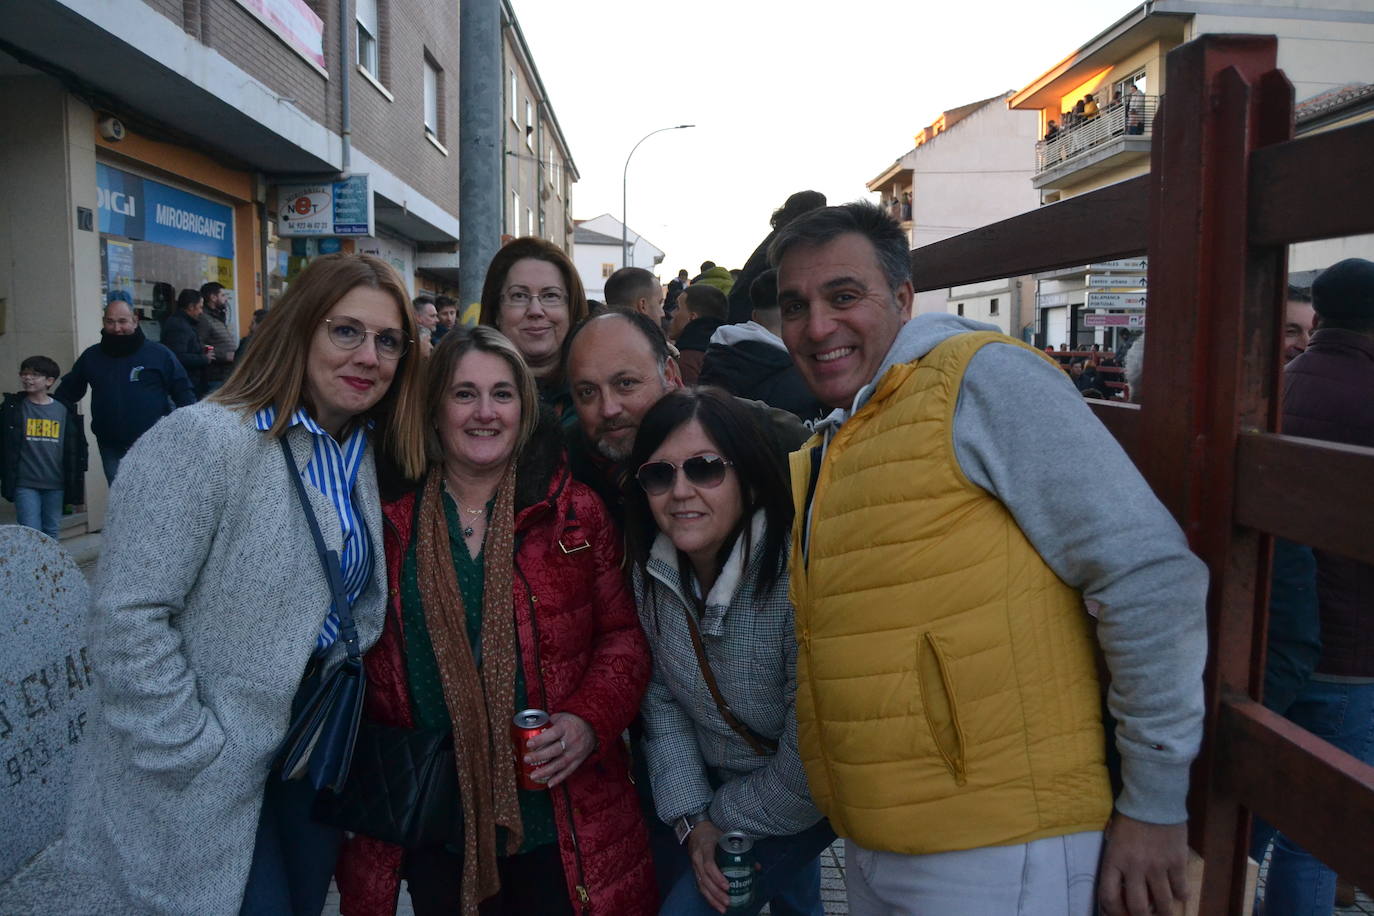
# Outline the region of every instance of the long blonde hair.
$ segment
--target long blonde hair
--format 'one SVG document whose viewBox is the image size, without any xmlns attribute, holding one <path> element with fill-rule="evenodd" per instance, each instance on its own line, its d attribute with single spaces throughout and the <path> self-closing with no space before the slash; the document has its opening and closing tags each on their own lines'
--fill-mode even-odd
<svg viewBox="0 0 1374 916">
<path fill-rule="evenodd" d="M 267 313 L 227 382 L 209 399 L 251 413 L 272 405 L 277 411 L 270 436 L 282 436 L 298 407 L 309 404 L 304 382 L 310 349 L 319 327 L 329 310 L 354 288 L 366 287 L 385 293 L 394 299 L 406 338 L 417 338 L 417 327 L 403 282 L 390 265 L 372 256 L 341 254 L 318 257 L 294 280 L 281 300 Z M 413 341 L 399 361 L 388 392 L 362 417 L 376 423 L 380 444 L 400 472 L 410 479 L 418 479 L 424 471 L 423 363 L 417 342 Z"/>
</svg>

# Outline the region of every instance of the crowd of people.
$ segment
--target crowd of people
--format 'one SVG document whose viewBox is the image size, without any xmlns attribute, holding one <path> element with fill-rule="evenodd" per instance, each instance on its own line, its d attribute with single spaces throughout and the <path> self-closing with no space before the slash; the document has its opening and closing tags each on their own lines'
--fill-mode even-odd
<svg viewBox="0 0 1374 916">
<path fill-rule="evenodd" d="M 1086 372 L 959 315 L 914 316 L 906 233 L 882 208 L 800 192 L 775 212 L 767 239 L 737 274 L 708 262 L 664 287 L 651 272 L 627 267 L 607 279 L 604 303 L 590 303 L 568 255 L 540 238 L 514 239 L 493 258 L 471 327 L 450 298 L 410 298 L 392 267 L 365 254 L 317 257 L 255 326 L 223 378 L 195 380 L 192 347 L 148 343 L 127 300 L 108 302 L 103 335 L 48 397 L 60 369 L 41 357 L 25 362 L 12 411 L 74 441 L 73 404 L 91 387 L 94 430 L 112 490 L 91 615 L 91 655 L 102 702 L 75 769 L 65 852 L 101 912 L 319 914 L 334 878 L 344 914 L 394 914 L 403 881 L 417 914 L 472 913 L 821 913 L 819 853 L 844 837 L 850 913 L 1062 914 L 1167 912 L 1184 897 L 1188 772 L 1202 737 L 1206 572 L 1176 523 L 1081 397 Z M 438 761 L 436 794 L 409 793 L 401 810 L 431 824 L 422 842 L 357 830 L 328 814 L 321 791 L 281 765 L 289 724 L 356 648 L 366 677 L 362 725 Z M 741 908 L 716 859 L 722 836 L 753 839 L 754 898 Z M 1367 331 L 1336 323 L 1319 286 L 1312 344 L 1368 351 Z M 6 451 L 6 488 L 60 490 L 51 460 L 22 459 L 15 479 Z M 1113 501 L 1067 502 L 1086 454 Z M 355 767 L 351 779 L 420 771 L 407 755 Z M 1369 677 L 1364 643 L 1317 671 Z M 512 717 L 528 709 L 548 714 L 542 732 L 513 738 Z M 1313 704 L 1367 691 L 1337 678 Z M 212 301 L 204 295 L 180 310 L 182 335 Z M 381 782 L 334 789 L 390 793 Z"/>
</svg>

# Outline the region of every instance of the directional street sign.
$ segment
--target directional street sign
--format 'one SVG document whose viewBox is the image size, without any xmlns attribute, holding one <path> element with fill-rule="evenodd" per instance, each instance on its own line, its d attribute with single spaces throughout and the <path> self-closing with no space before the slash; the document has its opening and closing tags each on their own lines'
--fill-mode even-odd
<svg viewBox="0 0 1374 916">
<path fill-rule="evenodd" d="M 1144 257 L 1139 258 L 1115 260 L 1096 263 L 1089 265 L 1089 272 L 1116 271 L 1144 273 L 1148 266 L 1148 259 Z"/>
<path fill-rule="evenodd" d="M 1086 285 L 1090 288 L 1121 289 L 1137 289 L 1146 287 L 1146 276 L 1139 274 L 1122 274 L 1118 275 L 1112 274 L 1094 274 L 1088 276 Z"/>
<path fill-rule="evenodd" d="M 1088 314 L 1083 317 L 1084 324 L 1089 327 L 1112 327 L 1145 328 L 1146 315 L 1142 313 L 1134 313 L 1132 314 Z"/>
<path fill-rule="evenodd" d="M 1108 292 L 1088 291 L 1086 303 L 1088 308 L 1135 309 L 1144 309 L 1146 305 L 1146 294 L 1142 292 Z"/>
</svg>

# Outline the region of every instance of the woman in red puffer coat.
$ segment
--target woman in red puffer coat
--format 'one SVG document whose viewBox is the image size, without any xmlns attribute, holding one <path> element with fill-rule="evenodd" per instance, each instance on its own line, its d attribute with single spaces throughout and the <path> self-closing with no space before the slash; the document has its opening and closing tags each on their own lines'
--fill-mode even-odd
<svg viewBox="0 0 1374 916">
<path fill-rule="evenodd" d="M 502 544 L 511 550 L 517 704 L 547 710 L 561 738 L 532 752 L 550 786 L 546 792 L 520 794 L 524 841 L 518 850 L 505 848 L 505 820 L 495 829 L 500 890 L 492 895 L 494 872 L 474 877 L 484 851 L 469 836 L 467 846 L 409 851 L 359 834 L 346 843 L 336 872 L 344 916 L 393 916 L 402 877 L 407 880 L 416 912 L 494 913 L 652 914 L 658 901 L 646 831 L 632 785 L 622 733 L 634 716 L 649 679 L 651 660 L 622 571 L 619 537 L 598 497 L 570 476 L 556 419 L 545 413 L 517 454 L 512 493 L 513 529 L 503 537 L 498 523 L 503 497 L 498 491 L 486 506 L 486 522 L 466 506 L 450 461 L 436 461 L 422 489 L 383 506 L 390 603 L 384 634 L 365 658 L 368 682 L 364 716 L 373 723 L 415 728 L 459 705 L 448 691 L 437 701 L 438 678 L 418 676 L 415 659 L 422 644 L 432 666 L 441 640 L 426 639 L 435 619 L 428 606 L 418 619 L 413 603 L 433 604 L 433 570 L 417 560 L 417 532 L 446 526 L 454 538 L 474 542 L 474 561 L 485 566 L 488 585 Z M 479 327 L 448 334 L 432 356 L 431 415 L 446 454 L 457 437 L 444 438 L 444 423 L 482 432 L 455 446 L 499 453 L 502 423 L 499 402 L 488 417 L 459 405 L 447 418 L 442 403 L 469 387 L 468 403 L 487 396 L 482 382 L 463 382 L 478 358 L 493 354 L 510 363 L 496 332 Z M 498 748 L 498 732 L 509 730 L 510 714 L 491 700 L 490 796 L 515 767 L 508 734 Z M 481 697 L 450 718 L 457 734 L 469 724 L 471 710 L 484 703 Z M 520 411 L 539 408 L 524 396 L 534 385 L 516 377 Z M 479 658 L 492 667 L 487 624 L 482 622 Z M 465 785 L 468 834 L 474 833 L 473 788 Z M 560 754 L 586 758 L 560 769 Z M 437 516 L 423 511 L 426 500 L 443 505 Z M 460 567 L 458 580 L 464 596 L 470 595 Z"/>
</svg>

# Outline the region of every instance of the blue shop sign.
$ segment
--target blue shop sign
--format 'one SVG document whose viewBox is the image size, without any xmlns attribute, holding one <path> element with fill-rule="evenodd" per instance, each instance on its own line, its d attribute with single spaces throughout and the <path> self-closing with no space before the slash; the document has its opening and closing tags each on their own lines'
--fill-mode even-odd
<svg viewBox="0 0 1374 916">
<path fill-rule="evenodd" d="M 100 232 L 197 252 L 224 259 L 234 259 L 232 208 L 160 183 L 97 163 Z"/>
</svg>

